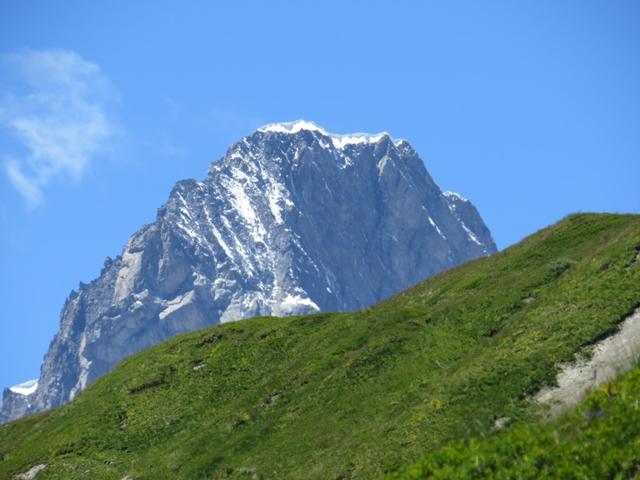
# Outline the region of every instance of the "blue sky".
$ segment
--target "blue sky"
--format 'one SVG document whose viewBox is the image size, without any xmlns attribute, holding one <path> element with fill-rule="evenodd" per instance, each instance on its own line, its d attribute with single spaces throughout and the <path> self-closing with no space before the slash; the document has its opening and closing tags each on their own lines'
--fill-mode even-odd
<svg viewBox="0 0 640 480">
<path fill-rule="evenodd" d="M 60 309 L 70 290 L 97 277 L 105 257 L 118 255 L 127 238 L 142 224 L 150 222 L 177 179 L 205 177 L 208 164 L 220 158 L 228 146 L 263 123 L 306 118 L 333 132 L 384 131 L 410 140 L 440 187 L 458 191 L 475 202 L 501 249 L 573 211 L 640 212 L 640 3 L 633 1 L 459 1 L 427 2 L 391 1 L 67 2 L 28 1 L 0 3 L 0 364 L 0 387 L 38 376 L 41 359 L 58 326 Z"/>
</svg>

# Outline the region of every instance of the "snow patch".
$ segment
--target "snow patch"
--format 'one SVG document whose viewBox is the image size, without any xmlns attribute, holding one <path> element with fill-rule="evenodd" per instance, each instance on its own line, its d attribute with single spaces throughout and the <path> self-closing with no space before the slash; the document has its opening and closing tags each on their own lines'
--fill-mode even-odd
<svg viewBox="0 0 640 480">
<path fill-rule="evenodd" d="M 251 181 L 245 173 L 238 169 L 232 169 L 232 177 L 227 180 L 224 185 L 230 194 L 230 202 L 233 208 L 238 214 L 248 228 L 250 234 L 256 243 L 260 242 L 264 243 L 264 239 L 266 235 L 266 231 L 251 202 L 251 200 L 245 189 L 245 185 L 250 185 Z"/>
<path fill-rule="evenodd" d="M 332 134 L 330 135 L 332 140 L 333 145 L 338 149 L 344 149 L 347 145 L 351 145 L 377 143 L 389 134 L 385 133 L 373 134 L 361 133 L 357 133 L 355 134 L 340 135 Z"/>
<path fill-rule="evenodd" d="M 220 323 L 225 323 L 251 317 L 260 315 L 265 304 L 265 299 L 263 293 L 259 291 L 254 291 L 239 295 L 234 295 L 226 309 L 220 317 Z"/>
<path fill-rule="evenodd" d="M 302 130 L 311 131 L 318 131 L 327 136 L 328 132 L 314 123 L 309 121 L 301 120 L 291 122 L 281 122 L 268 124 L 258 128 L 258 131 L 263 133 L 270 132 L 295 134 Z"/>
<path fill-rule="evenodd" d="M 38 378 L 33 380 L 29 380 L 20 384 L 10 387 L 10 391 L 14 393 L 26 396 L 33 394 L 36 390 L 38 385 Z"/>
<path fill-rule="evenodd" d="M 437 232 L 442 238 L 446 240 L 446 237 L 442 232 L 438 226 L 434 221 L 431 216 L 428 216 L 428 220 L 431 225 L 435 228 Z"/>
<path fill-rule="evenodd" d="M 191 228 L 189 226 L 179 222 L 177 224 L 176 222 L 176 227 L 183 231 L 186 235 L 194 241 L 194 243 L 199 243 L 200 239 L 200 236 Z"/>
<path fill-rule="evenodd" d="M 348 156 L 344 154 L 340 156 L 342 157 L 343 163 L 339 168 L 343 170 L 353 165 L 353 160 Z"/>
<path fill-rule="evenodd" d="M 234 256 L 232 251 L 222 237 L 219 231 L 211 221 L 211 230 L 216 240 L 221 247 L 229 259 L 234 260 Z"/>
<path fill-rule="evenodd" d="M 451 191 L 444 191 L 443 194 L 446 198 L 451 199 L 458 200 L 464 202 L 470 201 L 466 198 L 455 192 Z"/>
<path fill-rule="evenodd" d="M 194 289 L 182 295 L 178 296 L 171 300 L 166 302 L 166 308 L 159 313 L 159 318 L 162 320 L 172 313 L 189 304 L 193 301 L 194 297 Z"/>
<path fill-rule="evenodd" d="M 464 222 L 460 221 L 462 227 L 465 231 L 466 232 L 469 239 L 473 242 L 480 246 L 483 246 L 474 233 L 468 228 Z"/>
<path fill-rule="evenodd" d="M 249 198 L 244 190 L 243 186 L 236 182 L 229 182 L 227 186 L 232 196 L 231 201 L 235 209 L 244 220 L 246 223 L 251 224 L 255 223 L 257 216 Z"/>
<path fill-rule="evenodd" d="M 282 224 L 283 222 L 281 205 L 283 202 L 287 209 L 291 208 L 294 204 L 288 197 L 288 192 L 282 184 L 278 182 L 273 182 L 267 192 L 267 197 L 270 210 L 274 218 L 276 224 Z"/>
<path fill-rule="evenodd" d="M 317 311 L 321 311 L 317 304 L 307 297 L 307 298 L 297 295 L 293 295 L 289 294 L 281 301 L 280 306 L 281 310 L 288 311 L 293 311 L 300 307 L 308 307 Z"/>
<path fill-rule="evenodd" d="M 293 134 L 304 131 L 318 132 L 323 135 L 331 138 L 333 146 L 338 149 L 343 149 L 348 145 L 376 143 L 386 137 L 392 138 L 387 132 L 383 132 L 375 134 L 365 133 L 339 134 L 331 133 L 314 123 L 306 120 L 298 120 L 291 122 L 284 122 L 268 124 L 259 128 L 258 131 L 265 133 L 269 132 Z M 403 138 L 396 140 L 392 139 L 394 145 L 398 146 L 404 142 Z M 324 143 L 320 144 L 324 147 Z"/>
</svg>

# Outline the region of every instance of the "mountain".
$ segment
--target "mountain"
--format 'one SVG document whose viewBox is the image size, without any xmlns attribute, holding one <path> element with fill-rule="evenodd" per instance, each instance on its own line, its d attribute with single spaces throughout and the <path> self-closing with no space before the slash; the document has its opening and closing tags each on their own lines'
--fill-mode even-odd
<svg viewBox="0 0 640 480">
<path fill-rule="evenodd" d="M 472 204 L 457 194 L 441 192 L 426 170 L 416 151 L 405 140 L 395 140 L 386 134 L 332 135 L 309 121 L 267 125 L 232 146 L 221 160 L 211 165 L 205 181 L 186 180 L 177 183 L 153 223 L 143 227 L 128 240 L 120 257 L 106 260 L 99 278 L 71 293 L 62 310 L 60 328 L 46 353 L 36 391 L 17 402 L 5 395 L 0 422 L 65 403 L 124 358 L 181 332 L 258 315 L 279 316 L 324 311 L 349 311 L 365 307 L 459 263 L 496 252 L 490 233 Z"/>
<path fill-rule="evenodd" d="M 467 466 L 477 479 L 503 468 L 511 474 L 492 478 L 615 478 L 615 468 L 636 472 L 640 438 L 640 411 L 637 406 L 638 372 L 596 392 L 558 424 L 544 420 L 549 404 L 535 402 L 541 392 L 554 387 L 560 366 L 574 362 L 576 353 L 583 352 L 588 361 L 598 360 L 602 346 L 625 332 L 640 304 L 640 215 L 581 214 L 571 216 L 497 254 L 466 263 L 431 278 L 379 304 L 352 313 L 319 313 L 303 316 L 246 319 L 184 334 L 128 358 L 68 404 L 0 426 L 0 479 L 41 469 L 43 478 L 161 479 L 228 478 L 328 479 L 382 478 L 429 453 L 434 454 L 407 468 L 405 478 L 430 478 L 430 466 L 454 461 L 463 467 L 439 470 L 440 478 L 453 478 Z M 575 454 L 560 459 L 578 474 L 559 476 L 539 448 L 552 452 L 554 445 L 568 445 Z M 596 387 L 601 379 L 598 371 L 588 377 Z M 640 336 L 630 336 L 627 341 L 640 348 Z M 468 453 L 457 444 L 464 440 L 471 442 Z M 635 388 L 625 386 L 635 378 Z M 488 464 L 495 457 L 503 463 Z M 535 448 L 530 457 L 527 444 Z"/>
<path fill-rule="evenodd" d="M 0 412 L 0 423 L 8 420 L 12 418 L 18 418 L 26 414 L 30 410 L 33 397 L 38 385 L 38 380 L 30 380 L 9 388 L 5 388 L 3 392 L 3 398 L 2 409 Z"/>
</svg>

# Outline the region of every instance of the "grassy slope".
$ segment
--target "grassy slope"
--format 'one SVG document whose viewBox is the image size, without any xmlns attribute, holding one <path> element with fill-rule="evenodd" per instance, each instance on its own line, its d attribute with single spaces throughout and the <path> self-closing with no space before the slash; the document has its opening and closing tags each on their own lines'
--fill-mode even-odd
<svg viewBox="0 0 640 480">
<path fill-rule="evenodd" d="M 631 479 L 640 477 L 640 366 L 599 390 L 591 393 L 579 406 L 566 413 L 559 420 L 549 423 L 520 424 L 501 433 L 441 447 L 391 477 L 396 480 L 415 480 L 438 479 L 444 480 L 496 478 L 507 479 L 536 480 L 542 478 L 585 479 Z"/>
<path fill-rule="evenodd" d="M 616 323 L 640 303 L 640 264 L 633 263 L 640 240 L 640 217 L 634 215 L 574 215 L 493 257 L 470 262 L 427 281 L 375 307 L 351 314 L 322 314 L 304 317 L 251 319 L 183 335 L 127 359 L 67 406 L 0 427 L 0 478 L 8 478 L 40 462 L 49 465 L 37 478 L 48 478 L 220 478 L 377 478 L 448 442 L 488 435 L 497 417 L 510 416 L 515 425 L 526 425 L 536 417 L 527 396 L 553 379 L 555 362 L 570 359 L 574 351 L 615 328 Z"/>
</svg>

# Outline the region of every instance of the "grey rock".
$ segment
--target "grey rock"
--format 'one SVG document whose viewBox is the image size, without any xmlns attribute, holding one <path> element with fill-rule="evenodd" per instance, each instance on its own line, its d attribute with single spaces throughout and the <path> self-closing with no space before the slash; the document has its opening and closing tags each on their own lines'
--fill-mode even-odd
<svg viewBox="0 0 640 480">
<path fill-rule="evenodd" d="M 32 467 L 27 471 L 23 473 L 14 476 L 14 480 L 31 480 L 35 479 L 40 472 L 46 468 L 46 464 L 39 464 Z"/>
<path fill-rule="evenodd" d="M 558 369 L 555 385 L 547 385 L 533 395 L 533 399 L 538 403 L 548 407 L 547 415 L 551 418 L 556 418 L 565 411 L 579 403 L 589 392 L 610 382 L 620 375 L 637 366 L 640 359 L 640 308 L 637 308 L 620 323 L 617 331 L 594 344 L 590 345 L 576 354 L 575 362 L 561 363 L 557 365 Z"/>
<path fill-rule="evenodd" d="M 60 328 L 44 358 L 39 384 L 26 413 L 50 409 L 71 399 L 124 358 L 179 333 L 225 322 L 260 315 L 279 316 L 314 312 L 353 310 L 368 306 L 458 263 L 495 252 L 495 245 L 487 228 L 471 203 L 454 193 L 443 194 L 426 170 L 421 159 L 407 141 L 395 140 L 386 134 L 335 136 L 306 121 L 265 126 L 232 146 L 221 160 L 211 165 L 204 181 L 186 180 L 178 182 L 152 224 L 144 226 L 130 238 L 119 257 L 107 259 L 99 278 L 71 293 L 62 310 Z M 5 419 L 17 418 L 26 412 L 18 408 L 7 412 Z"/>
<path fill-rule="evenodd" d="M 32 380 L 10 388 L 5 388 L 3 392 L 3 401 L 0 410 L 0 424 L 4 423 L 14 418 L 18 418 L 26 414 L 29 410 L 34 397 L 35 390 L 37 386 L 37 380 Z"/>
</svg>

